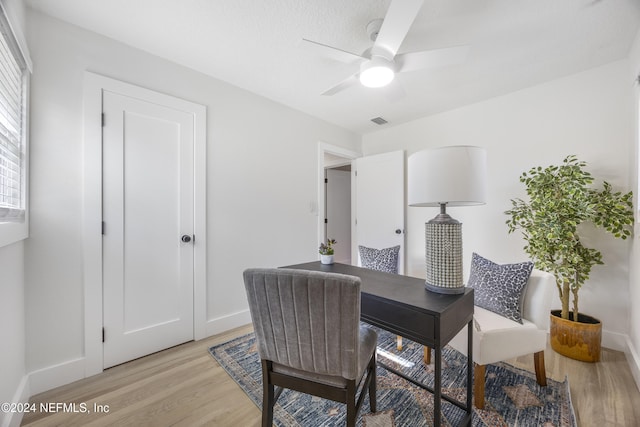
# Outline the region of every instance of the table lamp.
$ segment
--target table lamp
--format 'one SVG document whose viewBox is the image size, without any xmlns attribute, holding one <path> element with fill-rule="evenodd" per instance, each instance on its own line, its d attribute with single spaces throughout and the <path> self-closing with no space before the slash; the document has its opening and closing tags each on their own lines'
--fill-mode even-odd
<svg viewBox="0 0 640 427">
<path fill-rule="evenodd" d="M 462 265 L 462 224 L 446 213 L 446 206 L 468 206 L 486 204 L 486 152 L 484 148 L 472 146 L 448 146 L 419 151 L 409 156 L 408 163 L 408 206 L 423 207 L 440 207 L 440 213 L 425 224 L 426 290 L 447 294 L 460 294 L 464 292 Z"/>
</svg>

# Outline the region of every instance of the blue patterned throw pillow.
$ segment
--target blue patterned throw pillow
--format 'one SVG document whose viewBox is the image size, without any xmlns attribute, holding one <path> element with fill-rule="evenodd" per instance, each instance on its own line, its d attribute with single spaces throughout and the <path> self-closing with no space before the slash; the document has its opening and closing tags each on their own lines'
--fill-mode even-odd
<svg viewBox="0 0 640 427">
<path fill-rule="evenodd" d="M 388 248 L 382 249 L 369 248 L 364 246 L 358 245 L 362 266 L 369 269 L 397 274 L 398 270 L 398 257 L 400 245 Z"/>
<path fill-rule="evenodd" d="M 474 304 L 522 324 L 522 299 L 525 288 L 533 267 L 533 262 L 526 262 L 500 265 L 473 253 L 469 281 L 468 285 L 474 289 Z"/>
</svg>

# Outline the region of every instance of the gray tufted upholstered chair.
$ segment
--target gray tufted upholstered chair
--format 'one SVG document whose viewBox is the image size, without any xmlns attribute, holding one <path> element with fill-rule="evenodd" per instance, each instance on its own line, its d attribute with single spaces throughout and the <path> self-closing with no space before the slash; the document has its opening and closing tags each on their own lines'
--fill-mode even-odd
<svg viewBox="0 0 640 427">
<path fill-rule="evenodd" d="M 360 281 L 358 277 L 339 274 L 287 269 L 249 269 L 244 272 L 244 281 L 257 343 L 258 352 L 262 362 L 263 386 L 262 427 L 272 426 L 273 407 L 282 389 L 286 388 L 344 403 L 347 407 L 347 426 L 355 426 L 356 417 L 368 388 L 371 411 L 376 412 L 376 351 L 377 335 L 374 330 L 360 326 Z M 357 390 L 361 390 L 356 402 Z"/>
</svg>

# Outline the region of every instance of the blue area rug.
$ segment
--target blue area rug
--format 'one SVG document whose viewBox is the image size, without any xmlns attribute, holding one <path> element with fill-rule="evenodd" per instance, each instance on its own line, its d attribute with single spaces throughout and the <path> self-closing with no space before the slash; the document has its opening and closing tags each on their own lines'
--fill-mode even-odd
<svg viewBox="0 0 640 427">
<path fill-rule="evenodd" d="M 570 398 L 568 381 L 558 382 L 547 378 L 547 387 L 540 387 L 535 380 L 535 374 L 514 367 L 505 363 L 486 366 L 485 410 L 479 410 L 474 407 L 473 426 L 512 426 L 575 427 L 576 423 Z M 433 398 L 430 393 L 387 371 L 381 367 L 377 367 L 377 396 L 378 412 L 371 414 L 367 397 L 358 416 L 358 426 L 375 427 L 431 426 L 433 418 Z M 330 426 L 345 426 L 346 405 L 285 389 L 277 402 L 274 411 L 274 424 L 280 427 L 301 426 L 307 427 Z M 249 334 L 210 348 L 210 353 L 248 395 L 258 407 L 262 407 L 262 385 L 261 366 L 253 334 Z M 427 366 L 422 362 L 423 352 L 422 346 L 405 339 L 403 351 L 396 351 L 396 336 L 377 328 L 378 334 L 378 359 L 428 385 L 433 386 L 433 363 Z M 450 347 L 443 349 L 442 385 L 444 393 L 462 402 L 466 399 L 466 357 Z M 464 411 L 448 402 L 442 401 L 443 426 L 456 426 L 464 416 Z"/>
</svg>

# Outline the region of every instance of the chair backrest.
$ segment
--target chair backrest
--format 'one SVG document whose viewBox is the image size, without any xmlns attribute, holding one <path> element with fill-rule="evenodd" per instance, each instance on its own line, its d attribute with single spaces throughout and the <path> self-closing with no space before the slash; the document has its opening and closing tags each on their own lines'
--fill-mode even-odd
<svg viewBox="0 0 640 427">
<path fill-rule="evenodd" d="M 359 350 L 360 294 L 361 280 L 357 277 L 339 274 L 287 269 L 249 269 L 244 272 L 244 281 L 260 357 L 293 368 L 325 375 L 340 376 L 347 379 L 356 379 Z"/>
<path fill-rule="evenodd" d="M 550 273 L 535 269 L 533 269 L 526 286 L 523 302 L 523 313 L 522 317 L 536 324 L 539 329 L 546 330 L 549 328 L 549 321 L 552 302 L 556 289 L 555 276 Z"/>
</svg>

